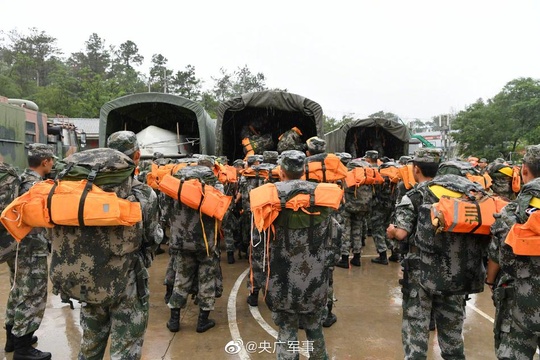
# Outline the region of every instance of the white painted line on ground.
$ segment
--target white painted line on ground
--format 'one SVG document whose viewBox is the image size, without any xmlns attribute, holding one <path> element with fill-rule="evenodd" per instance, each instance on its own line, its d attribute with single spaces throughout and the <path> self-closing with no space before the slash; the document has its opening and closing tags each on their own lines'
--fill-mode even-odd
<svg viewBox="0 0 540 360">
<path fill-rule="evenodd" d="M 238 291 L 243 281 L 249 272 L 249 268 L 247 268 L 238 278 L 235 283 L 228 298 L 227 311 L 229 327 L 232 341 L 226 345 L 226 349 L 231 342 L 235 342 L 232 346 L 237 345 L 235 346 L 241 345 L 239 352 L 237 353 L 241 360 L 246 360 L 251 359 L 244 346 L 243 341 L 241 337 L 236 319 L 236 302 Z"/>
<path fill-rule="evenodd" d="M 488 320 L 492 323 L 494 323 L 494 319 L 484 312 L 479 309 L 474 305 L 473 305 L 468 302 L 467 301 L 467 306 L 483 317 Z"/>
</svg>

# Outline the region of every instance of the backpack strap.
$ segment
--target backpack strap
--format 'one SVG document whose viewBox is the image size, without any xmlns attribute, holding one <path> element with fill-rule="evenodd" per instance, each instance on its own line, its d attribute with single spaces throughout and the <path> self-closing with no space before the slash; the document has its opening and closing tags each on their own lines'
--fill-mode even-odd
<svg viewBox="0 0 540 360">
<path fill-rule="evenodd" d="M 53 220 L 51 209 L 52 209 L 52 198 L 58 185 L 58 181 L 64 178 L 67 173 L 72 169 L 75 164 L 74 162 L 71 162 L 67 164 L 66 168 L 61 171 L 56 177 L 54 181 L 54 184 L 49 192 L 47 199 L 47 208 L 50 221 L 52 224 L 56 225 Z"/>
<path fill-rule="evenodd" d="M 93 166 L 87 178 L 87 182 L 83 190 L 80 201 L 79 202 L 78 213 L 79 225 L 81 226 L 85 226 L 84 219 L 84 206 L 86 198 L 90 190 L 91 190 L 96 177 L 99 171 L 99 165 L 94 165 L 96 166 Z"/>
</svg>

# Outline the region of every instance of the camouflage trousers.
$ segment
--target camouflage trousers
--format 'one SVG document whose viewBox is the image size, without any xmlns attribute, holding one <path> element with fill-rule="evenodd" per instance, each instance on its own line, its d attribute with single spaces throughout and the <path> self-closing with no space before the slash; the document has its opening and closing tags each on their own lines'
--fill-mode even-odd
<svg viewBox="0 0 540 360">
<path fill-rule="evenodd" d="M 29 254 L 21 247 L 17 259 L 14 257 L 7 261 L 10 271 L 10 282 L 13 288 L 9 294 L 6 309 L 6 316 L 5 323 L 13 326 L 12 332 L 15 336 L 20 337 L 35 331 L 39 328 L 45 311 L 47 299 L 47 284 L 48 280 L 47 267 L 47 258 L 46 254 Z"/>
<path fill-rule="evenodd" d="M 199 303 L 199 307 L 203 310 L 214 311 L 214 307 L 216 292 L 216 257 L 213 250 L 209 257 L 205 250 L 201 251 L 188 251 L 180 250 L 174 251 L 171 255 L 175 257 L 174 263 L 175 271 L 175 280 L 172 295 L 168 303 L 169 308 L 183 308 L 186 306 L 189 294 L 193 293 L 193 288 L 194 282 L 197 282 L 196 292 Z"/>
<path fill-rule="evenodd" d="M 328 277 L 329 281 L 328 292 L 328 305 L 333 305 L 335 301 L 333 283 L 334 283 L 333 278 L 334 268 L 333 266 L 329 268 L 329 273 L 328 271 L 329 276 Z"/>
<path fill-rule="evenodd" d="M 386 230 L 391 220 L 392 209 L 390 206 L 388 207 L 381 206 L 376 208 L 372 208 L 371 213 L 371 222 L 372 236 L 377 252 L 380 253 L 387 251 L 389 249 L 393 250 L 396 246 L 393 241 L 386 237 Z"/>
<path fill-rule="evenodd" d="M 540 339 L 538 335 L 522 329 L 512 318 L 513 293 L 514 289 L 512 285 L 505 287 L 497 287 L 493 293 L 493 298 L 496 308 L 494 329 L 495 341 L 495 351 L 498 359 L 511 359 L 520 360 L 533 359 L 535 354 L 536 348 L 540 346 Z"/>
<path fill-rule="evenodd" d="M 148 301 L 143 302 L 139 299 L 137 290 L 136 275 L 134 271 L 130 271 L 128 283 L 124 292 L 117 300 L 110 304 L 105 305 L 97 304 L 87 304 L 81 308 L 80 322 L 83 332 L 80 351 L 78 360 L 96 360 L 103 359 L 109 335 L 111 339 L 110 352 L 110 359 L 140 359 L 141 355 L 145 332 L 148 324 L 149 305 Z M 146 288 L 149 285 L 146 279 Z"/>
<path fill-rule="evenodd" d="M 176 257 L 171 254 L 171 250 L 169 250 L 169 259 L 166 270 L 165 275 L 164 285 L 169 285 L 173 287 L 176 274 L 175 267 L 175 263 Z"/>
<path fill-rule="evenodd" d="M 259 233 L 257 229 L 254 229 L 252 239 L 250 242 L 249 249 L 250 275 L 247 281 L 247 286 L 250 291 L 254 290 L 258 290 L 262 288 L 266 283 L 266 279 L 267 273 L 265 267 L 264 259 L 265 255 L 265 242 L 266 238 L 264 233 Z"/>
<path fill-rule="evenodd" d="M 235 230 L 239 225 L 239 221 L 229 208 L 229 211 L 222 223 L 223 236 L 225 243 L 225 248 L 227 252 L 234 252 L 238 245 L 234 238 Z"/>
<path fill-rule="evenodd" d="M 362 245 L 362 236 L 365 235 L 364 230 L 366 213 L 350 213 L 347 211 L 342 211 L 341 215 L 343 219 L 343 233 L 341 251 L 341 255 L 349 255 L 350 250 L 352 249 L 353 254 L 361 253 Z"/>
<path fill-rule="evenodd" d="M 408 274 L 409 282 L 407 289 L 403 289 L 402 341 L 405 355 L 403 359 L 411 359 L 418 360 L 427 358 L 428 345 L 430 333 L 429 329 L 430 315 L 433 308 L 436 323 L 438 340 L 441 351 L 441 356 L 445 359 L 465 359 L 463 338 L 462 331 L 465 312 L 463 295 L 453 295 L 447 296 L 432 294 L 428 292 L 419 285 L 419 270 L 411 270 Z"/>
<path fill-rule="evenodd" d="M 274 322 L 279 328 L 276 346 L 277 359 L 282 360 L 299 359 L 299 349 L 302 348 L 309 351 L 310 359 L 320 359 L 318 360 L 328 359 L 323 332 L 322 322 L 325 318 L 327 314 L 327 309 L 325 308 L 320 311 L 315 313 L 301 314 L 290 312 L 272 312 L 272 318 Z M 298 331 L 299 323 L 301 323 L 305 329 L 307 341 L 302 343 L 298 339 Z"/>
</svg>

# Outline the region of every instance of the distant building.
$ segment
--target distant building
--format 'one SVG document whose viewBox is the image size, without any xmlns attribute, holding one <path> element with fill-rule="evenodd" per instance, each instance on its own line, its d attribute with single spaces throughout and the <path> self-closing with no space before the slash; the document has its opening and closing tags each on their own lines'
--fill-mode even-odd
<svg viewBox="0 0 540 360">
<path fill-rule="evenodd" d="M 79 134 L 83 132 L 83 130 L 86 135 L 86 145 L 85 149 L 99 148 L 99 118 L 69 118 L 63 117 L 61 118 L 48 118 L 51 120 L 58 122 L 66 121 L 75 125 Z"/>
</svg>

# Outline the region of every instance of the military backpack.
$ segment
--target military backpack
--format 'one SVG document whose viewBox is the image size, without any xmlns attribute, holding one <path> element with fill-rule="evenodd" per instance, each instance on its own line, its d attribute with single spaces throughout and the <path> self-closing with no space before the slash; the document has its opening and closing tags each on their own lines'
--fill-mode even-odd
<svg viewBox="0 0 540 360">
<path fill-rule="evenodd" d="M 16 198 L 19 190 L 20 179 L 15 169 L 9 165 L 4 163 L 0 163 L 0 212 L 3 212 L 6 207 Z M 0 264 L 15 256 L 16 245 L 16 241 L 8 232 L 2 224 L 0 224 Z"/>
</svg>

